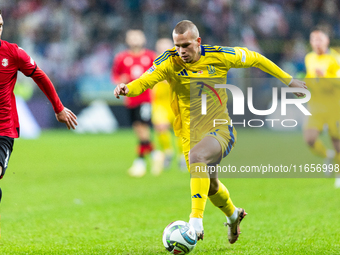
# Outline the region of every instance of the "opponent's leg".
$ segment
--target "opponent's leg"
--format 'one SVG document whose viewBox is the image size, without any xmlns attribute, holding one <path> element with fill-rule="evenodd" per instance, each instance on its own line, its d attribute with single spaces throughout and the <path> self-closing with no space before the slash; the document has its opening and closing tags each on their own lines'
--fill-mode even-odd
<svg viewBox="0 0 340 255">
<path fill-rule="evenodd" d="M 139 142 L 138 153 L 139 154 L 138 156 L 142 158 L 148 154 L 153 150 L 153 146 L 150 139 L 150 129 L 148 125 L 148 124 L 140 122 L 141 121 L 137 121 L 133 123 L 133 128 L 138 138 Z"/>
<path fill-rule="evenodd" d="M 144 157 L 148 154 L 154 149 L 150 140 L 150 130 L 148 124 L 144 123 L 140 121 L 134 121 L 133 124 L 133 128 L 137 136 L 139 141 L 138 148 L 138 158 L 134 160 L 134 161 L 131 167 L 128 171 L 131 176 L 136 177 L 142 177 L 146 172 L 146 162 Z"/>
<path fill-rule="evenodd" d="M 2 191 L 0 187 L 0 203 L 1 201 L 2 195 Z M 2 166 L 0 166 L 0 177 L 2 174 Z"/>
<path fill-rule="evenodd" d="M 6 171 L 8 164 L 13 148 L 14 143 L 14 139 L 12 138 L 1 136 L 0 137 L 0 179 L 2 179 Z M 1 203 L 2 193 L 1 188 L 0 190 L 0 201 Z"/>
</svg>

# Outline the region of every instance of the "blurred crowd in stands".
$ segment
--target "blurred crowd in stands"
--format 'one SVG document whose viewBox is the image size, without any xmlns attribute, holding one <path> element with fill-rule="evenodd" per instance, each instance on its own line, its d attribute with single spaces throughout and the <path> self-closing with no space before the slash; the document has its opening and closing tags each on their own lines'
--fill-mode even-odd
<svg viewBox="0 0 340 255">
<path fill-rule="evenodd" d="M 183 0 L 12 0 L 3 2 L 0 6 L 4 20 L 4 30 L 2 39 L 19 44 L 23 48 L 32 56 L 43 70 L 50 76 L 61 95 L 63 101 L 67 104 L 75 100 L 77 80 L 82 77 L 88 75 L 100 76 L 104 74 L 110 73 L 113 58 L 116 53 L 124 49 L 125 31 L 130 28 L 144 30 L 148 41 L 147 47 L 153 50 L 156 40 L 160 37 L 171 37 L 172 30 L 176 23 L 183 19 L 191 19 L 198 27 L 204 44 L 231 46 L 243 46 L 263 54 L 295 76 L 304 71 L 304 56 L 310 50 L 308 45 L 309 33 L 314 26 L 322 24 L 329 28 L 334 47 L 340 40 L 340 2 L 336 0 Z"/>
</svg>

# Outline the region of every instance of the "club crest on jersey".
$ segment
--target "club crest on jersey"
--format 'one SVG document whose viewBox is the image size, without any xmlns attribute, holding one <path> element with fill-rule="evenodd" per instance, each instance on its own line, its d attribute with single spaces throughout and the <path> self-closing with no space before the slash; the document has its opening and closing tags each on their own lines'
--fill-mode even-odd
<svg viewBox="0 0 340 255">
<path fill-rule="evenodd" d="M 207 68 L 209 76 L 215 76 L 216 75 L 216 71 L 214 66 L 212 65 L 208 65 Z"/>
<path fill-rule="evenodd" d="M 7 67 L 8 65 L 8 59 L 6 58 L 5 57 L 2 61 L 2 66 Z"/>
<path fill-rule="evenodd" d="M 152 65 L 147 71 L 147 73 L 151 74 L 156 68 L 155 65 Z"/>
</svg>

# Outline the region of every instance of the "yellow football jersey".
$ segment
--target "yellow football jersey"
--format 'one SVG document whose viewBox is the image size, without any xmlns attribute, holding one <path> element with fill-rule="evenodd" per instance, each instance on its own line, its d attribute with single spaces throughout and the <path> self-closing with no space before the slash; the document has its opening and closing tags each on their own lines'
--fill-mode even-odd
<svg viewBox="0 0 340 255">
<path fill-rule="evenodd" d="M 152 123 L 155 124 L 172 124 L 174 120 L 174 115 L 171 109 L 170 104 L 170 97 L 171 93 L 170 91 L 170 87 L 167 81 L 163 81 L 155 85 L 155 86 L 152 90 Z"/>
<path fill-rule="evenodd" d="M 167 81 L 163 81 L 155 85 L 155 86 L 152 91 L 152 103 L 159 104 L 165 104 L 169 105 L 170 99 L 170 87 Z"/>
<path fill-rule="evenodd" d="M 129 91 L 127 95 L 131 97 L 139 95 L 148 88 L 152 88 L 159 82 L 163 80 L 167 80 L 170 86 L 171 92 L 171 107 L 175 115 L 174 130 L 176 135 L 196 140 L 201 140 L 213 126 L 213 119 L 222 119 L 230 121 L 229 115 L 226 106 L 228 99 L 226 89 L 220 89 L 214 88 L 214 84 L 226 84 L 227 71 L 231 68 L 241 68 L 256 67 L 280 79 L 283 83 L 287 84 L 291 81 L 292 77 L 266 58 L 258 53 L 251 51 L 246 48 L 234 47 L 226 47 L 205 45 L 201 45 L 201 55 L 199 61 L 192 63 L 186 63 L 182 61 L 175 47 L 166 51 L 155 60 L 152 67 L 139 78 L 133 81 L 127 85 Z M 201 93 L 208 94 L 207 99 L 207 115 L 201 115 Z"/>
<path fill-rule="evenodd" d="M 339 60 L 340 55 L 334 50 L 332 49 L 331 48 L 327 54 L 319 55 L 314 52 L 311 52 L 307 54 L 305 58 L 306 72 L 306 78 L 316 78 L 320 77 L 317 74 L 317 70 L 319 70 L 324 74 L 322 78 L 338 78 L 340 75 L 340 68 L 338 60 Z"/>
<path fill-rule="evenodd" d="M 332 112 L 335 106 L 339 108 L 340 104 L 340 82 L 338 81 L 340 77 L 339 53 L 331 49 L 327 54 L 319 55 L 314 52 L 308 53 L 305 58 L 306 74 L 306 83 L 308 88 L 311 92 L 311 98 L 309 102 L 309 107 L 312 113 L 322 112 L 326 113 L 330 111 Z"/>
</svg>

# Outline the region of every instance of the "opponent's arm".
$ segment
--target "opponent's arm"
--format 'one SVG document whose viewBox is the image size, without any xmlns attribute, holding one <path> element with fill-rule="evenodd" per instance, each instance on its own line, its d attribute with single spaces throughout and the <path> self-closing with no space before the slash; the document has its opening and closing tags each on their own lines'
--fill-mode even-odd
<svg viewBox="0 0 340 255">
<path fill-rule="evenodd" d="M 51 103 L 55 112 L 56 119 L 60 122 L 66 124 L 67 128 L 70 129 L 70 128 L 75 129 L 77 125 L 76 116 L 72 111 L 67 108 L 63 106 L 53 85 L 51 81 L 45 73 L 38 67 L 37 67 L 33 75 L 31 76 L 32 78 L 38 86 L 43 92 L 49 100 Z"/>
<path fill-rule="evenodd" d="M 65 123 L 68 129 L 72 128 L 75 129 L 76 124 L 77 126 L 76 116 L 73 112 L 63 106 L 56 92 L 55 88 L 50 80 L 46 74 L 40 69 L 32 58 L 21 48 L 17 48 L 17 58 L 19 70 L 25 75 L 32 78 L 39 87 L 50 101 L 52 105 L 56 115 L 56 119 L 60 122 Z"/>
</svg>

